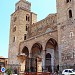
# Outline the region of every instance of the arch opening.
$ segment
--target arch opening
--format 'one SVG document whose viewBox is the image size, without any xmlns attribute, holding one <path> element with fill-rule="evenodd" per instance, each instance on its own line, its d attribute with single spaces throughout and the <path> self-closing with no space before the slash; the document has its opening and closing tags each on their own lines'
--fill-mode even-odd
<svg viewBox="0 0 75 75">
<path fill-rule="evenodd" d="M 39 43 L 35 43 L 32 47 L 31 51 L 33 59 L 34 58 L 35 58 L 41 55 L 42 49 L 42 45 Z"/>
<path fill-rule="evenodd" d="M 22 49 L 22 53 L 25 54 L 24 57 L 26 59 L 23 59 L 22 66 L 22 68 L 24 68 L 24 71 L 27 72 L 28 72 L 29 64 L 29 51 L 27 47 L 26 46 Z M 26 67 L 24 67 L 24 66 L 25 66 Z"/>
<path fill-rule="evenodd" d="M 31 56 L 33 58 L 31 59 L 31 70 L 32 72 L 42 72 L 42 59 L 41 59 L 41 54 L 43 49 L 42 46 L 40 43 L 36 43 L 32 46 L 32 48 L 31 48 L 31 53 L 33 54 Z M 39 64 L 40 63 L 40 64 Z M 38 66 L 39 66 L 39 67 Z M 41 67 L 40 66 L 41 66 Z M 40 67 L 40 68 L 39 68 Z"/>
<path fill-rule="evenodd" d="M 51 55 L 52 54 L 48 53 L 46 55 L 46 68 L 47 68 L 50 73 L 51 71 Z"/>
<path fill-rule="evenodd" d="M 29 56 L 29 52 L 27 47 L 24 47 L 22 51 L 23 54 L 24 52 L 27 57 Z"/>
<path fill-rule="evenodd" d="M 58 57 L 58 45 L 55 39 L 51 38 L 47 41 L 45 49 L 46 50 L 45 55 L 45 67 L 47 71 L 52 72 L 53 72 L 57 70 L 56 66 L 57 66 L 59 62 Z M 47 59 L 48 59 L 48 60 L 47 61 Z"/>
</svg>

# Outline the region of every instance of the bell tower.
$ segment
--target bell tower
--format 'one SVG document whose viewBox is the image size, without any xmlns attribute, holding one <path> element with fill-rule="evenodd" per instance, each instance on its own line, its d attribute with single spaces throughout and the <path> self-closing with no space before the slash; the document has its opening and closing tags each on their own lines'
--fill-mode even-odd
<svg viewBox="0 0 75 75">
<path fill-rule="evenodd" d="M 74 8 L 75 10 L 74 6 L 75 8 L 74 2 L 75 4 L 74 0 L 61 0 L 63 1 L 57 0 L 57 10 L 58 18 L 57 16 L 58 23 L 68 20 L 72 18 L 74 18 Z"/>
<path fill-rule="evenodd" d="M 75 0 L 57 0 L 57 20 L 58 34 L 58 38 L 59 52 L 59 66 L 61 66 L 61 67 L 65 65 L 67 66 L 71 65 L 74 65 L 75 61 L 74 57 L 75 49 L 75 38 L 74 40 L 75 36 Z"/>
<path fill-rule="evenodd" d="M 27 39 L 28 37 L 28 33 L 30 32 L 30 28 L 31 24 L 36 22 L 37 16 L 35 13 L 31 12 L 31 3 L 25 0 L 20 0 L 20 1 L 16 3 L 15 8 L 15 12 L 12 14 L 11 15 L 10 29 L 10 33 L 9 46 L 9 55 L 8 53 L 9 62 L 7 63 L 12 64 L 19 64 L 18 57 L 17 57 L 19 53 L 19 46 L 20 42 L 21 42 Z"/>
</svg>

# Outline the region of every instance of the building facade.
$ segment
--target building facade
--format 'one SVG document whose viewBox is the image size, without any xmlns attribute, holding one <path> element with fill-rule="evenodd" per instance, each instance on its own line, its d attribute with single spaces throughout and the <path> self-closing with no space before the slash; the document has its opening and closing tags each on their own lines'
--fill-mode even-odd
<svg viewBox="0 0 75 75">
<path fill-rule="evenodd" d="M 0 70 L 1 72 L 1 68 L 4 67 L 6 68 L 8 63 L 8 58 L 4 58 L 3 56 L 0 56 Z"/>
<path fill-rule="evenodd" d="M 11 15 L 10 33 L 9 48 L 9 61 L 8 59 L 9 64 L 16 64 L 21 65 L 20 68 L 21 71 L 27 71 L 28 69 L 32 71 L 42 72 L 43 71 L 50 71 L 54 72 L 56 70 L 62 70 L 62 67 L 60 66 L 74 65 L 75 63 L 75 44 L 75 7 L 75 0 L 56 0 L 57 8 L 57 13 L 51 14 L 50 14 L 45 18 L 42 20 L 38 22 L 37 21 L 37 14 L 31 12 L 31 3 L 25 0 L 20 0 L 20 1 L 16 3 L 15 8 L 15 12 L 12 14 Z"/>
</svg>

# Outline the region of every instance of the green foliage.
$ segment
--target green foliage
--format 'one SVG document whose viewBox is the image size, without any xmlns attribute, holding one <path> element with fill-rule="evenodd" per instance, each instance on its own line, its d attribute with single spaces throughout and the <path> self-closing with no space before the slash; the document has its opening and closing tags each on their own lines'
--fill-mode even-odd
<svg viewBox="0 0 75 75">
<path fill-rule="evenodd" d="M 5 71 L 8 75 L 12 74 L 12 68 L 7 68 L 9 69 L 5 69 L 7 70 Z"/>
</svg>

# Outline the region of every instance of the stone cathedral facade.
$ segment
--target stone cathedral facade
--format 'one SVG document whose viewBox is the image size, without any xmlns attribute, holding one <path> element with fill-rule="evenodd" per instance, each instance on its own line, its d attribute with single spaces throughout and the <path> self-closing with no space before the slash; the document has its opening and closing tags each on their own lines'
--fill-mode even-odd
<svg viewBox="0 0 75 75">
<path fill-rule="evenodd" d="M 60 66 L 74 65 L 75 63 L 75 0 L 56 0 L 57 9 L 57 13 L 51 14 L 50 14 L 45 18 L 42 20 L 38 22 L 37 21 L 37 14 L 36 14 L 33 12 L 31 12 L 31 3 L 25 0 L 20 0 L 20 1 L 16 3 L 15 7 L 15 11 L 12 15 L 11 13 L 10 31 L 9 49 L 8 59 L 9 57 L 8 63 L 12 65 L 13 64 L 21 65 L 20 66 L 20 71 L 27 71 L 29 68 L 32 71 L 42 72 L 43 71 L 50 71 L 54 72 L 54 70 L 57 70 L 59 66 L 60 71 L 61 69 L 62 71 L 62 67 Z"/>
</svg>

